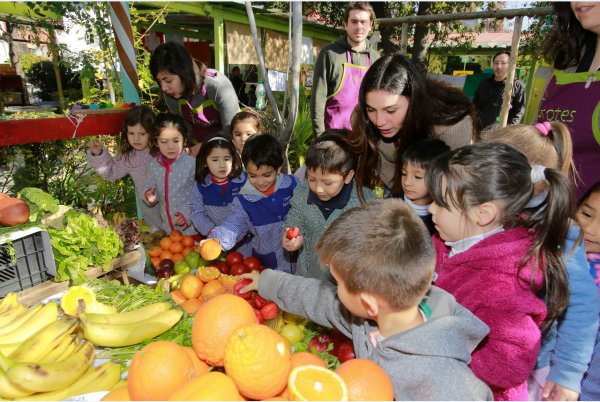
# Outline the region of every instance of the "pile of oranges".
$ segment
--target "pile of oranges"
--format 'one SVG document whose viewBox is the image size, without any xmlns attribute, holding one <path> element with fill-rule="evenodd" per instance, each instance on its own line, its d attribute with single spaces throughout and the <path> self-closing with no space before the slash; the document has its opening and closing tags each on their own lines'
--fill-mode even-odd
<svg viewBox="0 0 600 402">
<path fill-rule="evenodd" d="M 187 254 L 194 250 L 195 244 L 194 238 L 190 236 L 184 236 L 180 230 L 173 230 L 170 235 L 160 239 L 159 244 L 148 250 L 148 254 L 150 257 L 153 265 L 156 269 L 163 259 L 171 259 L 174 263 L 184 259 Z"/>
</svg>

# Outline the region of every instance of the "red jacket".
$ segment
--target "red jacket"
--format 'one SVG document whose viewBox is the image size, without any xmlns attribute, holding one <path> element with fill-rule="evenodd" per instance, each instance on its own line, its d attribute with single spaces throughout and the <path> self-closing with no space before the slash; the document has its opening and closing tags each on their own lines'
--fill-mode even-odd
<svg viewBox="0 0 600 402">
<path fill-rule="evenodd" d="M 490 333 L 473 352 L 470 366 L 476 376 L 488 384 L 494 393 L 494 400 L 528 400 L 527 387 L 527 379 L 535 365 L 541 342 L 541 335 L 539 327 L 546 315 L 546 306 L 531 288 L 532 278 L 536 289 L 541 289 L 544 279 L 543 272 L 539 269 L 532 273 L 533 261 L 529 260 L 522 269 L 518 271 L 519 264 L 533 243 L 533 235 L 523 227 L 498 233 L 484 239 L 464 252 L 448 257 L 450 250 L 436 234 L 433 238 L 437 255 L 436 271 L 438 275 L 435 284 L 455 296 L 456 300 L 468 309 L 489 326 Z"/>
</svg>

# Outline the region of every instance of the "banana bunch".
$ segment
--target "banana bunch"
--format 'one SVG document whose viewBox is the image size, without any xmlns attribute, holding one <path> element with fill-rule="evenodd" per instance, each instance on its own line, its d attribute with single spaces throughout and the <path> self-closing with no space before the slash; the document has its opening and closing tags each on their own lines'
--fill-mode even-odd
<svg viewBox="0 0 600 402">
<path fill-rule="evenodd" d="M 136 310 L 114 314 L 100 314 L 84 313 L 79 316 L 84 338 L 98 346 L 111 347 L 122 347 L 137 344 L 147 339 L 153 338 L 162 334 L 177 324 L 184 313 L 178 307 L 172 308 L 169 302 L 161 302 L 149 305 Z"/>
</svg>

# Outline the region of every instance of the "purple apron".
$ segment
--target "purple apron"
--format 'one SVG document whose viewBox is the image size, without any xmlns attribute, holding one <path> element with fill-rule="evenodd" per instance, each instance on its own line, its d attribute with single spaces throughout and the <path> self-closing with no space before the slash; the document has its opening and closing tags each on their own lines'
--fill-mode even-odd
<svg viewBox="0 0 600 402">
<path fill-rule="evenodd" d="M 566 73 L 560 70 L 555 70 L 547 87 L 538 110 L 537 121 L 559 121 L 565 124 L 569 128 L 573 144 L 573 157 L 576 168 L 581 178 L 580 182 L 575 183 L 578 200 L 587 189 L 600 180 L 600 73 Z"/>
<path fill-rule="evenodd" d="M 193 107 L 187 100 L 183 99 L 178 100 L 179 113 L 185 121 L 191 124 L 192 128 L 192 140 L 196 143 L 204 142 L 210 136 L 221 131 L 223 127 L 221 121 L 220 113 L 217 106 L 213 100 L 207 98 L 206 84 L 204 83 L 200 89 L 205 100 L 196 107 Z M 215 77 L 217 72 L 205 72 L 205 77 Z"/>
<path fill-rule="evenodd" d="M 352 64 L 351 56 L 349 51 L 347 51 L 347 63 L 343 63 L 343 74 L 340 84 L 333 94 L 328 97 L 325 106 L 324 124 L 326 129 L 337 129 L 344 128 L 351 129 L 350 119 L 353 111 L 358 102 L 359 91 L 362 80 L 371 63 L 369 53 L 366 54 L 367 60 L 367 66 L 363 66 Z"/>
</svg>

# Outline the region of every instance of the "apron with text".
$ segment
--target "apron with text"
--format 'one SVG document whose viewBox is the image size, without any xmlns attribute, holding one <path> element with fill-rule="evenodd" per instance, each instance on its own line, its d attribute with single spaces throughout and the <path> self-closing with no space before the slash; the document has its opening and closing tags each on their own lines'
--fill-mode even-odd
<svg viewBox="0 0 600 402">
<path fill-rule="evenodd" d="M 203 142 L 213 134 L 220 132 L 223 128 L 220 113 L 218 107 L 213 100 L 207 98 L 206 84 L 203 84 L 201 88 L 205 101 L 194 107 L 186 100 L 180 98 L 178 102 L 179 112 L 183 119 L 192 124 L 192 131 L 191 135 L 192 139 L 195 143 Z M 218 74 L 215 72 L 206 72 L 205 76 L 210 77 L 214 77 Z"/>
<path fill-rule="evenodd" d="M 370 57 L 368 53 L 366 54 L 367 60 L 367 65 L 363 66 L 352 64 L 351 56 L 349 51 L 347 51 L 347 63 L 343 63 L 343 74 L 340 84 L 333 94 L 328 97 L 325 106 L 324 124 L 326 129 L 339 129 L 344 128 L 351 129 L 350 119 L 353 111 L 358 102 L 359 91 L 362 80 L 370 66 Z"/>
<path fill-rule="evenodd" d="M 538 109 L 537 121 L 559 121 L 565 124 L 569 129 L 573 144 L 573 157 L 576 168 L 581 178 L 581 182 L 576 182 L 577 196 L 579 199 L 587 189 L 600 179 L 600 72 L 592 73 L 587 72 L 577 73 L 569 73 L 559 70 L 554 71 Z"/>
</svg>

